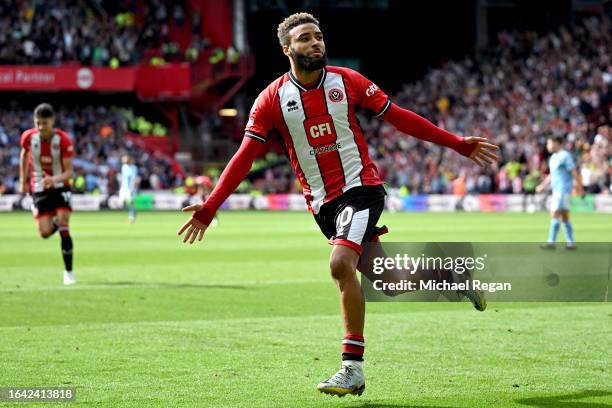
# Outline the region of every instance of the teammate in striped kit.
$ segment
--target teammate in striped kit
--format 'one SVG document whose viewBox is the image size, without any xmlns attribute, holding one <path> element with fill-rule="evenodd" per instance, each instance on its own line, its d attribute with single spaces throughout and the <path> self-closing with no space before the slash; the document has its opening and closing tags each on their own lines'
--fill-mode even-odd
<svg viewBox="0 0 612 408">
<path fill-rule="evenodd" d="M 291 70 L 269 85 L 258 97 L 251 111 L 241 146 L 226 168 L 213 192 L 205 202 L 184 207 L 183 211 L 193 211 L 192 217 L 179 229 L 178 234 L 186 233 L 182 242 L 201 240 L 216 211 L 247 174 L 254 160 L 270 137 L 278 137 L 283 143 L 295 172 L 302 185 L 306 202 L 321 230 L 333 246 L 329 262 L 331 274 L 338 287 L 345 333 L 342 352 L 342 367 L 335 375 L 317 386 L 319 391 L 333 395 L 361 394 L 365 387 L 363 367 L 365 305 L 361 287 L 356 274 L 364 242 L 378 242 L 378 236 L 386 232 L 386 227 L 375 226 L 384 208 L 385 190 L 377 169 L 370 157 L 363 133 L 355 113 L 356 106 L 370 110 L 402 132 L 418 138 L 452 148 L 480 165 L 490 164 L 496 159 L 495 146 L 478 137 L 460 137 L 440 129 L 425 119 L 392 103 L 377 86 L 355 71 L 346 68 L 327 66 L 325 46 L 318 21 L 311 14 L 299 13 L 286 18 L 278 27 L 278 37 L 284 54 L 289 58 Z M 480 296 L 468 296 L 478 310 L 484 310 L 486 304 Z"/>
<path fill-rule="evenodd" d="M 21 137 L 20 174 L 20 184 L 21 192 L 25 194 L 31 193 L 33 200 L 33 214 L 36 220 L 41 238 L 48 238 L 58 230 L 61 237 L 61 248 L 65 267 L 64 276 L 64 284 L 68 285 L 76 283 L 76 278 L 72 269 L 73 245 L 69 230 L 69 219 L 71 211 L 71 199 L 70 182 L 73 172 L 72 158 L 73 154 L 73 145 L 68 135 L 60 129 L 53 128 L 54 122 L 54 112 L 51 105 L 45 103 L 36 107 L 34 114 L 35 127 L 24 132 Z M 26 182 L 28 171 L 30 176 L 30 183 Z"/>
</svg>

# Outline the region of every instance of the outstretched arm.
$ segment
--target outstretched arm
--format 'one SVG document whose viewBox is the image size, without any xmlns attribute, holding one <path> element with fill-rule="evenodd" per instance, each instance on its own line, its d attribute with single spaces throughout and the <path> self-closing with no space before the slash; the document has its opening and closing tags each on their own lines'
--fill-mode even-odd
<svg viewBox="0 0 612 408">
<path fill-rule="evenodd" d="M 21 193 L 26 194 L 29 192 L 29 186 L 27 182 L 27 174 L 28 170 L 27 163 L 27 150 L 22 147 L 20 154 L 19 180 L 20 190 Z"/>
<path fill-rule="evenodd" d="M 185 212 L 193 211 L 192 216 L 186 223 L 182 225 L 178 232 L 179 236 L 187 231 L 182 241 L 192 244 L 197 237 L 200 242 L 206 229 L 211 222 L 217 210 L 227 198 L 237 187 L 249 172 L 254 161 L 260 152 L 264 144 L 256 140 L 245 136 L 240 147 L 236 153 L 232 158 L 223 172 L 216 186 L 207 200 L 203 202 L 185 207 L 181 210 Z"/>
<path fill-rule="evenodd" d="M 438 127 L 426 119 L 411 111 L 402 108 L 392 103 L 387 111 L 382 118 L 402 132 L 423 140 L 447 147 L 451 148 L 464 156 L 468 157 L 481 167 L 498 159 L 495 153 L 499 146 L 486 142 L 486 138 L 476 137 L 467 137 L 463 138 Z"/>
</svg>

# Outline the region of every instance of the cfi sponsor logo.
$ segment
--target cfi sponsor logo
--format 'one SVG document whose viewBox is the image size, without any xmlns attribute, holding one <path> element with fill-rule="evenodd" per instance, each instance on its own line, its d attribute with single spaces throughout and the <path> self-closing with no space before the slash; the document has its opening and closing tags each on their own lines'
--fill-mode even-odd
<svg viewBox="0 0 612 408">
<path fill-rule="evenodd" d="M 290 112 L 295 111 L 299 109 L 298 103 L 295 100 L 291 100 L 287 102 L 287 111 Z"/>
<path fill-rule="evenodd" d="M 342 90 L 338 88 L 332 88 L 328 93 L 328 97 L 330 101 L 337 103 L 342 102 L 344 99 L 344 94 Z"/>
<path fill-rule="evenodd" d="M 367 87 L 366 94 L 367 96 L 371 96 L 379 89 L 376 85 L 372 83 L 368 88 Z"/>
<path fill-rule="evenodd" d="M 332 131 L 331 128 L 330 123 L 321 123 L 323 124 L 314 125 L 309 127 L 310 136 L 314 139 L 328 135 L 332 135 Z"/>
</svg>

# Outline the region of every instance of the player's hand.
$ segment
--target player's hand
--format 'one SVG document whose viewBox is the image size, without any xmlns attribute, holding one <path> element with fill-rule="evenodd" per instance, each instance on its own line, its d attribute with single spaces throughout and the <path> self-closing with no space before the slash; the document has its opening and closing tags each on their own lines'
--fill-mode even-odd
<svg viewBox="0 0 612 408">
<path fill-rule="evenodd" d="M 544 191 L 544 185 L 540 184 L 541 185 L 536 186 L 535 191 L 536 193 L 540 193 Z"/>
<path fill-rule="evenodd" d="M 586 196 L 585 195 L 584 189 L 582 185 L 579 184 L 575 186 L 575 195 L 582 197 Z"/>
<path fill-rule="evenodd" d="M 208 226 L 199 221 L 192 216 L 188 221 L 183 224 L 177 233 L 178 236 L 182 235 L 186 230 L 187 232 L 183 238 L 183 242 L 186 243 L 189 239 L 189 244 L 193 244 L 196 238 L 200 241 L 203 239 L 204 233 Z M 200 211 L 203 207 L 203 205 L 199 203 L 196 203 L 183 208 L 182 209 L 183 212 L 190 212 Z"/>
<path fill-rule="evenodd" d="M 499 149 L 498 146 L 487 142 L 487 138 L 469 136 L 464 138 L 465 143 L 470 144 L 477 144 L 469 158 L 473 161 L 479 166 L 484 167 L 491 164 L 498 159 L 496 154 Z"/>
<path fill-rule="evenodd" d="M 48 189 L 53 187 L 55 182 L 53 177 L 51 176 L 45 176 L 43 179 L 43 187 L 44 189 Z"/>
</svg>

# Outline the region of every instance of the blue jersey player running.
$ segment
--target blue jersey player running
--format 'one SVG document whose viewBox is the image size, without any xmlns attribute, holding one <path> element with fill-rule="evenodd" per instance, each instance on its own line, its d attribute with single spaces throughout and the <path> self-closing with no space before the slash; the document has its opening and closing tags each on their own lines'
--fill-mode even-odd
<svg viewBox="0 0 612 408">
<path fill-rule="evenodd" d="M 136 214 L 134 203 L 137 188 L 138 174 L 138 170 L 131 157 L 127 155 L 122 156 L 121 179 L 121 183 L 119 195 L 124 207 L 127 207 L 128 211 L 128 221 L 132 224 L 135 222 Z"/>
<path fill-rule="evenodd" d="M 547 138 L 547 151 L 552 154 L 549 159 L 549 175 L 537 186 L 536 191 L 541 193 L 550 183 L 552 192 L 552 197 L 550 209 L 551 219 L 549 235 L 545 248 L 554 248 L 560 225 L 562 222 L 566 241 L 566 249 L 575 249 L 575 243 L 573 233 L 573 229 L 569 219 L 569 207 L 570 199 L 574 185 L 574 179 L 576 182 L 576 190 L 578 194 L 582 194 L 582 186 L 581 179 L 570 153 L 562 147 L 563 137 L 551 137 Z"/>
</svg>

